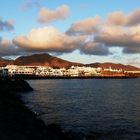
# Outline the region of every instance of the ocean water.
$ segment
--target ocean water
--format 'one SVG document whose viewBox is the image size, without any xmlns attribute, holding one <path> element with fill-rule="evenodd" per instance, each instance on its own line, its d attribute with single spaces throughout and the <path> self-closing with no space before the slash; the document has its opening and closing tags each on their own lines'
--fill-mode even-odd
<svg viewBox="0 0 140 140">
<path fill-rule="evenodd" d="M 53 123 L 60 124 L 65 131 L 70 131 L 88 133 L 96 133 L 100 135 L 99 139 L 104 140 L 135 140 L 140 139 L 140 78 L 136 79 L 63 79 L 29 80 L 28 82 L 34 89 L 34 91 L 27 94 L 23 94 L 23 99 L 26 103 L 26 105 L 39 115 L 40 118 L 44 120 L 46 124 L 51 124 Z"/>
</svg>

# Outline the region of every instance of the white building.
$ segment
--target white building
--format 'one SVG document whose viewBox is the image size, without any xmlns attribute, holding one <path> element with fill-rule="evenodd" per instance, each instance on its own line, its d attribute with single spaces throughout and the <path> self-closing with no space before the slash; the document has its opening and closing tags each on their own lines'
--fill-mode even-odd
<svg viewBox="0 0 140 140">
<path fill-rule="evenodd" d="M 35 71 L 35 69 L 29 66 L 20 66 L 12 65 L 8 65 L 7 64 L 6 69 L 8 69 L 8 72 L 10 76 L 17 75 L 33 75 Z"/>
<path fill-rule="evenodd" d="M 100 68 L 96 68 L 83 66 L 82 67 L 78 66 L 71 66 L 69 69 L 63 68 L 58 69 L 50 67 L 42 66 L 22 66 L 12 65 L 8 65 L 7 64 L 6 69 L 8 69 L 8 72 L 10 76 L 19 75 L 29 75 L 46 76 L 54 76 L 58 77 L 61 76 L 59 77 L 66 76 L 70 77 L 87 76 L 98 76 L 100 74 L 101 70 Z"/>
</svg>

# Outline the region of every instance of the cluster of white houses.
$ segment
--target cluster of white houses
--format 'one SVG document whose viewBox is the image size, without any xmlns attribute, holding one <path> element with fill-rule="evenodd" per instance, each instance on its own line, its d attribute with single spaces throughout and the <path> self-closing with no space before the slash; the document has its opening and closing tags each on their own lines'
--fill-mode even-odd
<svg viewBox="0 0 140 140">
<path fill-rule="evenodd" d="M 43 66 L 22 66 L 12 65 L 8 65 L 5 67 L 0 69 L 3 69 L 9 76 L 20 75 L 28 75 L 45 76 L 65 76 L 70 77 L 87 76 L 98 76 L 100 73 L 101 69 L 99 68 L 87 67 L 83 66 L 83 67 L 76 66 L 72 66 L 68 69 L 64 68 L 55 68 Z"/>
<path fill-rule="evenodd" d="M 53 76 L 58 77 L 77 77 L 88 76 L 86 77 L 93 76 L 102 76 L 103 73 L 108 72 L 119 75 L 121 74 L 122 75 L 127 72 L 128 74 L 129 72 L 130 71 L 125 71 L 121 69 L 113 69 L 110 67 L 103 70 L 99 66 L 99 68 L 88 67 L 84 66 L 80 67 L 81 66 L 72 66 L 69 68 L 68 69 L 64 68 L 58 68 L 60 69 L 50 67 L 42 66 L 22 66 L 12 65 L 8 65 L 5 67 L 0 67 L 0 76 L 4 77 L 8 76 L 13 77 L 11 76 L 22 75 L 31 75 L 45 77 L 49 77 Z M 136 71 L 131 71 L 131 73 L 135 73 Z M 140 75 L 140 71 L 137 71 L 137 73 L 139 73 Z"/>
</svg>

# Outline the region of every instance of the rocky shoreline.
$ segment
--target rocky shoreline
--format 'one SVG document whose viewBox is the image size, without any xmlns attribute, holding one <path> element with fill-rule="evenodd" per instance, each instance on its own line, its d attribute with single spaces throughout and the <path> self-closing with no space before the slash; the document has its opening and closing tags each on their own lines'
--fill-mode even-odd
<svg viewBox="0 0 140 140">
<path fill-rule="evenodd" d="M 0 132 L 0 140 L 84 140 L 94 140 L 98 138 L 98 136 L 97 135 L 93 133 L 86 135 L 82 133 L 66 132 L 62 131 L 60 126 L 56 124 L 52 124 L 47 126 L 45 124 L 42 120 L 38 119 L 36 114 L 31 111 L 25 106 L 23 101 L 20 98 L 20 92 L 26 92 L 31 91 L 33 90 L 27 82 L 21 79 L 2 79 L 1 77 L 0 82 Z"/>
</svg>

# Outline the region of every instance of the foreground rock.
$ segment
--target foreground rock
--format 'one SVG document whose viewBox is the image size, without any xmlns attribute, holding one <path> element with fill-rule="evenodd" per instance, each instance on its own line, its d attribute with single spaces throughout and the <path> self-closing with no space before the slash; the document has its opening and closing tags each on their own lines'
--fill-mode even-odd
<svg viewBox="0 0 140 140">
<path fill-rule="evenodd" d="M 0 81 L 0 90 L 4 92 L 17 92 L 24 91 L 22 92 L 31 91 L 33 90 L 31 86 L 30 88 L 30 85 L 25 81 L 21 79 L 13 79 L 7 78 L 5 79 L 1 78 Z"/>
<path fill-rule="evenodd" d="M 32 112 L 26 107 L 24 105 L 23 101 L 20 100 L 19 95 L 17 96 L 16 92 L 25 91 L 29 91 L 33 90 L 29 85 L 28 83 L 20 79 L 0 79 L 0 129 L 0 140 L 84 140 L 93 140 L 97 138 L 96 135 L 92 134 L 87 136 L 81 133 L 77 134 L 78 133 L 67 132 L 69 133 L 64 133 L 59 125 L 54 124 L 47 126 L 45 125 L 43 121 L 37 118 L 37 115 Z"/>
</svg>

